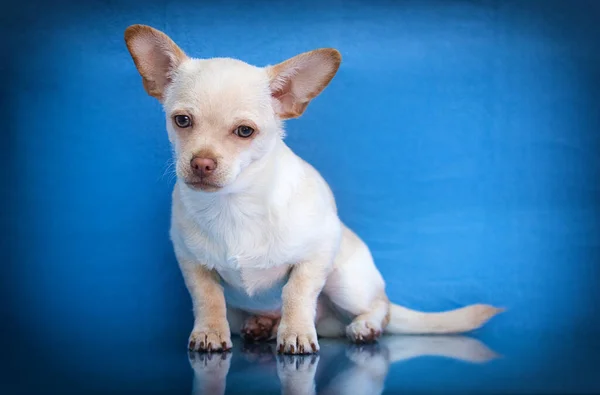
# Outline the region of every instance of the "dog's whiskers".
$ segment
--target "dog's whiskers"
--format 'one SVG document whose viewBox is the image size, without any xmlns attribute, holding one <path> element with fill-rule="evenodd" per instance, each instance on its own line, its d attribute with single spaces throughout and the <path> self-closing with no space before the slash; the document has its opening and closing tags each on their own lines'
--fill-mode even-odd
<svg viewBox="0 0 600 395">
<path fill-rule="evenodd" d="M 170 182 L 173 181 L 176 177 L 175 167 L 175 163 L 174 159 L 170 159 L 166 162 L 166 166 L 160 179 L 160 180 L 164 180 L 165 176 L 169 176 L 168 180 L 166 181 Z"/>
</svg>

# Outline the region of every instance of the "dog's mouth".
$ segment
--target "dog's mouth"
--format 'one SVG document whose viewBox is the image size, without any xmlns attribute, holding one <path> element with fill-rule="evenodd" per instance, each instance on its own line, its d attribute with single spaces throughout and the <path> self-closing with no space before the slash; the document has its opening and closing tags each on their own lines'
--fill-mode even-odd
<svg viewBox="0 0 600 395">
<path fill-rule="evenodd" d="M 187 180 L 189 181 L 185 181 L 185 184 L 192 189 L 197 190 L 201 190 L 207 192 L 212 192 L 221 189 L 221 186 L 209 182 L 204 180 Z"/>
</svg>

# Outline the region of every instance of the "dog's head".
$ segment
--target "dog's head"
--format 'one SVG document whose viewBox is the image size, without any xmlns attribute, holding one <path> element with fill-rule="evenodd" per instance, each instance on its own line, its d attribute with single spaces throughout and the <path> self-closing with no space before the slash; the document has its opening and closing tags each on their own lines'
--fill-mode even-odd
<svg viewBox="0 0 600 395">
<path fill-rule="evenodd" d="M 309 102 L 321 92 L 334 76 L 341 62 L 341 56 L 336 49 L 320 49 L 301 54 L 274 66 L 256 67 L 238 60 L 226 58 L 196 59 L 189 57 L 164 33 L 144 25 L 133 25 L 125 30 L 125 41 L 142 79 L 145 90 L 162 103 L 166 114 L 168 135 L 174 149 L 177 177 L 192 188 L 208 192 L 213 192 L 234 184 L 241 174 L 254 163 L 269 154 L 282 134 L 281 120 L 299 117 L 305 110 Z"/>
</svg>

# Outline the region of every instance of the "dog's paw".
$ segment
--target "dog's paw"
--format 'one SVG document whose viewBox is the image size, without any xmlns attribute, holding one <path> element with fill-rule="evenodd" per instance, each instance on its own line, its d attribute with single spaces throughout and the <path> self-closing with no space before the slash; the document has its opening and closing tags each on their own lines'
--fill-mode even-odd
<svg viewBox="0 0 600 395">
<path fill-rule="evenodd" d="M 363 320 L 356 320 L 349 324 L 346 328 L 346 334 L 349 339 L 355 343 L 361 344 L 362 343 L 372 343 L 376 341 L 382 334 L 382 330 L 381 325 L 369 321 Z"/>
<path fill-rule="evenodd" d="M 250 316 L 244 323 L 241 329 L 241 334 L 243 339 L 248 342 L 257 342 L 272 340 L 276 335 L 279 322 L 279 318 L 272 318 L 261 316 Z"/>
<path fill-rule="evenodd" d="M 221 330 L 211 329 L 207 329 L 205 330 L 194 330 L 189 337 L 188 349 L 191 351 L 208 352 L 221 352 L 230 350 L 232 347 L 231 337 L 228 329 Z"/>
<path fill-rule="evenodd" d="M 286 325 L 283 321 L 279 327 L 277 338 L 277 349 L 278 353 L 289 354 L 308 354 L 317 353 L 319 350 L 319 345 L 317 339 L 317 334 L 314 325 L 310 327 L 294 327 Z"/>
</svg>

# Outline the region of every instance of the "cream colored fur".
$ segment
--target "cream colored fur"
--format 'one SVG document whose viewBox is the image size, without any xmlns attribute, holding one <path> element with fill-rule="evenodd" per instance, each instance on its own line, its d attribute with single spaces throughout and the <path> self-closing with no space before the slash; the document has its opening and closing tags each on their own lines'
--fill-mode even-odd
<svg viewBox="0 0 600 395">
<path fill-rule="evenodd" d="M 333 77 L 341 61 L 339 53 L 332 49 L 321 49 L 302 54 L 275 66 L 256 67 L 234 59 L 196 59 L 188 57 L 167 35 L 147 26 L 133 25 L 126 30 L 125 39 L 148 93 L 162 102 L 167 118 L 166 128 L 174 151 L 177 179 L 173 194 L 171 237 L 178 262 L 193 301 L 195 322 L 190 338 L 190 349 L 205 351 L 217 351 L 231 348 L 231 332 L 237 333 L 247 320 L 251 329 L 267 331 L 267 337 L 277 337 L 278 351 L 286 353 L 313 353 L 319 350 L 317 336 L 347 336 L 355 342 L 373 341 L 383 333 L 458 333 L 478 328 L 500 310 L 486 305 L 475 305 L 447 312 L 432 314 L 417 312 L 389 303 L 385 290 L 385 284 L 364 242 L 340 221 L 333 196 L 327 184 L 316 170 L 296 155 L 284 142 L 283 120 L 301 115 L 312 98 L 318 95 Z M 199 176 L 193 172 L 189 162 L 196 157 L 211 158 L 217 165 L 211 174 Z M 257 316 L 274 317 L 272 328 L 253 328 Z M 250 138 L 240 138 L 235 132 L 242 124 L 256 131 Z M 181 128 L 173 121 L 180 114 L 189 117 L 192 126 Z"/>
</svg>

